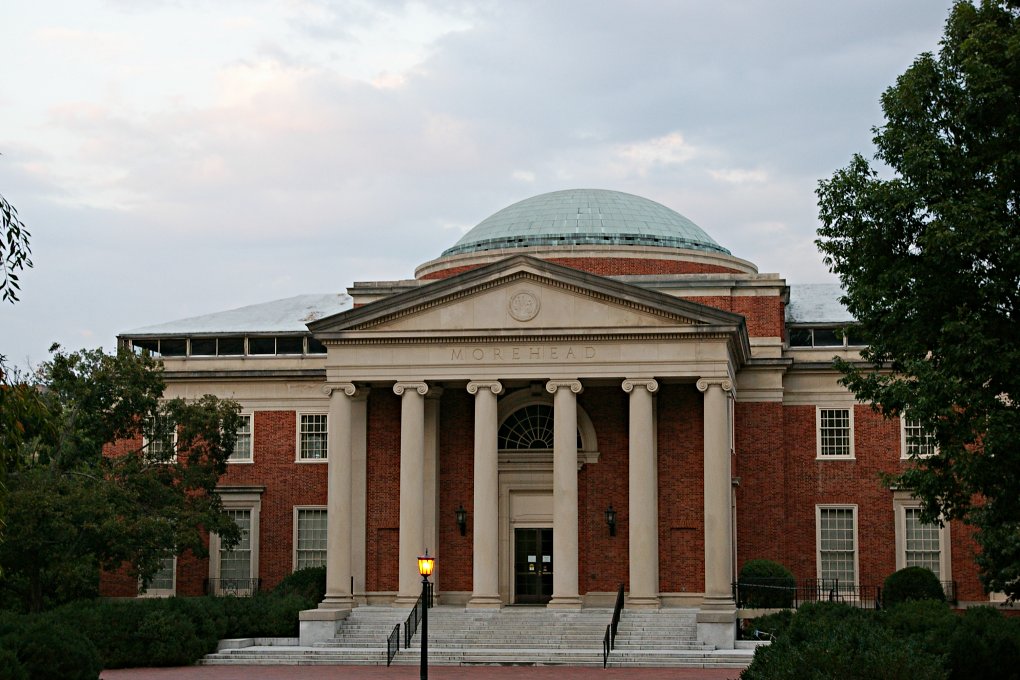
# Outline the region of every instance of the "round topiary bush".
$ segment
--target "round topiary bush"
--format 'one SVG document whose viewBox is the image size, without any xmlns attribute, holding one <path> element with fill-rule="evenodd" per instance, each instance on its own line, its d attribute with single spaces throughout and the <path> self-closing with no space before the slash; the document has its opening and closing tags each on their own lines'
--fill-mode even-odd
<svg viewBox="0 0 1020 680">
<path fill-rule="evenodd" d="M 308 600 L 311 606 L 316 606 L 324 598 L 326 590 L 326 569 L 324 565 L 320 567 L 309 567 L 297 570 L 285 577 L 273 590 L 273 595 L 298 595 Z"/>
<path fill-rule="evenodd" d="M 945 593 L 937 576 L 929 569 L 915 566 L 905 568 L 895 572 L 887 577 L 883 585 L 882 598 L 885 606 L 890 606 L 903 602 L 914 600 L 932 600 L 945 601 Z"/>
<path fill-rule="evenodd" d="M 746 562 L 741 569 L 738 579 L 739 597 L 744 607 L 757 608 L 787 608 L 793 605 L 796 582 L 791 572 L 783 565 L 768 559 L 757 559 Z"/>
</svg>

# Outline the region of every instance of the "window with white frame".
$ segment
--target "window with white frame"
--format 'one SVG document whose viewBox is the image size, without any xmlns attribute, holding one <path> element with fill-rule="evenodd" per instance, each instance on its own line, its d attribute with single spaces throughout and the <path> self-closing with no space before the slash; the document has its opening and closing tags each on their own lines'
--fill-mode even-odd
<svg viewBox="0 0 1020 680">
<path fill-rule="evenodd" d="M 169 556 L 161 560 L 161 569 L 154 574 L 149 583 L 147 588 L 142 589 L 142 584 L 139 582 L 140 596 L 145 597 L 167 597 L 175 595 L 176 577 L 176 556 Z"/>
<path fill-rule="evenodd" d="M 295 536 L 294 543 L 295 547 L 294 568 L 299 569 L 310 567 L 322 566 L 326 564 L 327 544 L 327 508 L 315 507 L 317 508 L 295 508 Z"/>
<path fill-rule="evenodd" d="M 857 582 L 857 563 L 856 508 L 852 506 L 816 506 L 816 523 L 818 554 L 818 578 L 827 581 L 833 581 L 838 579 L 841 583 L 852 584 Z"/>
<path fill-rule="evenodd" d="M 242 414 L 240 417 L 240 423 L 237 429 L 234 450 L 228 458 L 228 462 L 252 462 L 252 422 L 253 418 L 251 414 Z"/>
<path fill-rule="evenodd" d="M 854 457 L 852 408 L 840 408 L 818 407 L 816 411 L 817 453 L 818 458 L 850 458 Z"/>
<path fill-rule="evenodd" d="M 235 579 L 251 579 L 251 541 L 250 537 L 251 521 L 251 510 L 226 510 L 241 530 L 241 537 L 238 543 L 231 549 L 220 548 L 220 580 Z"/>
<path fill-rule="evenodd" d="M 225 511 L 235 522 L 241 531 L 240 541 L 228 551 L 217 534 L 210 534 L 209 591 L 214 594 L 231 594 L 241 596 L 253 595 L 257 591 L 259 574 L 259 532 L 261 497 L 264 487 L 217 487 Z"/>
<path fill-rule="evenodd" d="M 949 533 L 949 525 L 940 526 L 936 523 L 923 522 L 921 504 L 907 491 L 895 491 L 894 496 L 894 506 L 896 518 L 896 565 L 898 570 L 910 566 L 917 566 L 930 569 L 942 581 L 951 581 L 951 567 Z"/>
<path fill-rule="evenodd" d="M 327 456 L 328 418 L 326 414 L 299 414 L 299 441 L 298 456 L 299 460 L 325 460 Z"/>
<path fill-rule="evenodd" d="M 147 461 L 155 463 L 175 463 L 177 456 L 177 425 L 166 416 L 157 414 L 147 421 L 143 437 L 143 455 Z"/>
<path fill-rule="evenodd" d="M 934 438 L 922 425 L 919 420 L 903 417 L 901 421 L 901 456 L 905 458 L 930 456 L 936 454 L 937 450 Z"/>
</svg>

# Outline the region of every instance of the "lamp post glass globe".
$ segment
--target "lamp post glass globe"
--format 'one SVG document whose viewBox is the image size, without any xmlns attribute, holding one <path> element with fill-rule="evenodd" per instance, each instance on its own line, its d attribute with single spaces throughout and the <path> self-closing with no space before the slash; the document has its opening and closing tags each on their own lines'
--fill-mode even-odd
<svg viewBox="0 0 1020 680">
<path fill-rule="evenodd" d="M 435 560 L 434 557 L 428 555 L 427 549 L 425 555 L 417 557 L 419 574 L 423 576 L 426 580 L 433 572 Z"/>
</svg>

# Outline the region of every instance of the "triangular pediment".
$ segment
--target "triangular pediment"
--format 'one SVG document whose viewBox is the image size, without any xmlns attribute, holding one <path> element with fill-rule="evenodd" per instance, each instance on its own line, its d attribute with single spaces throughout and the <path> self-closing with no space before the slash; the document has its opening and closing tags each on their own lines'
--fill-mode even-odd
<svg viewBox="0 0 1020 680">
<path fill-rule="evenodd" d="M 732 333 L 743 327 L 744 317 L 686 300 L 527 256 L 516 256 L 314 322 L 308 326 L 317 337 L 324 339 L 346 337 L 358 332 L 388 334 L 461 334 L 496 333 L 513 335 L 648 332 L 659 330 L 688 328 Z"/>
</svg>

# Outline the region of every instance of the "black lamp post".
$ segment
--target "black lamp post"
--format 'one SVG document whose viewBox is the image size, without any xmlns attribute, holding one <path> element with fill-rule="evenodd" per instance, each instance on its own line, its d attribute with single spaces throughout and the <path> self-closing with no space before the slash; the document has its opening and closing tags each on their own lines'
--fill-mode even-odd
<svg viewBox="0 0 1020 680">
<path fill-rule="evenodd" d="M 456 521 L 460 531 L 461 536 L 466 536 L 467 516 L 467 512 L 461 503 L 456 512 Z"/>
<path fill-rule="evenodd" d="M 605 513 L 605 519 L 609 528 L 609 535 L 614 538 L 616 534 L 616 512 L 610 504 Z"/>
<path fill-rule="evenodd" d="M 427 613 L 431 600 L 431 585 L 428 578 L 433 572 L 435 559 L 429 555 L 426 548 L 425 555 L 417 557 L 418 565 L 418 569 L 423 578 L 422 605 L 422 627 L 421 650 L 420 675 L 420 680 L 427 680 L 428 676 L 427 646 L 428 632 Z"/>
</svg>

